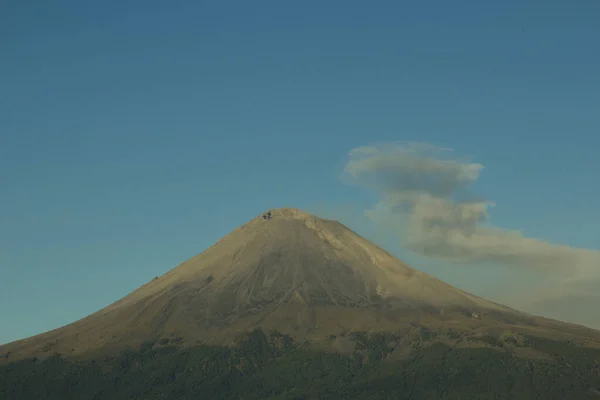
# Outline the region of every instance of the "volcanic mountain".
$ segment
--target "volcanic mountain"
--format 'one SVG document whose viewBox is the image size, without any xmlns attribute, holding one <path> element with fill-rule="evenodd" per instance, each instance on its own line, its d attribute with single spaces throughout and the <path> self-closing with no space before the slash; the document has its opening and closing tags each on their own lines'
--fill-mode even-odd
<svg viewBox="0 0 600 400">
<path fill-rule="evenodd" d="M 301 340 L 343 352 L 347 345 L 342 339 L 331 341 L 332 337 L 342 338 L 349 331 L 395 331 L 424 327 L 428 329 L 479 332 L 497 335 L 508 330 L 544 336 L 558 337 L 586 343 L 600 339 L 600 332 L 578 326 L 531 316 L 462 291 L 409 266 L 338 222 L 319 218 L 296 209 L 284 208 L 268 211 L 237 228 L 205 251 L 144 285 L 122 299 L 87 317 L 64 327 L 0 347 L 0 354 L 9 353 L 15 358 L 46 353 L 81 355 L 103 352 L 162 338 L 176 338 L 182 345 L 207 344 L 230 344 L 242 333 L 258 328 L 283 332 Z"/>
</svg>

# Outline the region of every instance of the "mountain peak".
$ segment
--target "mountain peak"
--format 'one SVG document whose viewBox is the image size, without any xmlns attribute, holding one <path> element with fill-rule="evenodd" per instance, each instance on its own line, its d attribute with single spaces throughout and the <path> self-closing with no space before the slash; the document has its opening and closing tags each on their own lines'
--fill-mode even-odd
<svg viewBox="0 0 600 400">
<path fill-rule="evenodd" d="M 241 332 L 258 327 L 272 329 L 306 338 L 324 336 L 356 328 L 371 330 L 394 330 L 403 324 L 428 319 L 478 319 L 482 315 L 501 315 L 515 320 L 530 321 L 528 316 L 462 291 L 411 267 L 338 222 L 320 218 L 295 208 L 278 208 L 266 211 L 231 232 L 205 251 L 179 265 L 163 275 L 153 279 L 127 296 L 100 311 L 70 325 L 8 346 L 23 352 L 35 353 L 50 342 L 58 349 L 79 353 L 126 343 L 137 343 L 157 337 L 176 335 L 192 341 L 222 342 Z"/>
<path fill-rule="evenodd" d="M 268 210 L 264 213 L 270 213 L 275 216 L 285 217 L 290 218 L 305 218 L 316 217 L 311 214 L 302 210 L 296 208 L 286 207 L 278 208 Z"/>
<path fill-rule="evenodd" d="M 292 219 L 305 220 L 314 220 L 319 218 L 309 213 L 299 209 L 295 208 L 287 207 L 282 208 L 276 208 L 268 210 L 256 217 L 258 219 L 268 220 L 274 218 Z"/>
</svg>

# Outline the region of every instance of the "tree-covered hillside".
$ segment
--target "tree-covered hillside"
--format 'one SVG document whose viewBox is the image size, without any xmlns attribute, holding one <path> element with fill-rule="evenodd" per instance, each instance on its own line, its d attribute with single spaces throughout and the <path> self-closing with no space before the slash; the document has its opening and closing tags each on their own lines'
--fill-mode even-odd
<svg viewBox="0 0 600 400">
<path fill-rule="evenodd" d="M 178 399 L 414 399 L 582 399 L 600 397 L 593 392 L 600 387 L 600 350 L 579 347 L 572 344 L 528 337 L 522 345 L 547 356 L 528 359 L 519 357 L 490 338 L 490 344 L 479 348 L 457 348 L 438 343 L 415 346 L 408 357 L 392 357 L 391 334 L 371 334 L 356 332 L 351 335 L 356 349 L 352 354 L 344 355 L 317 351 L 306 344 L 295 343 L 291 337 L 274 332 L 268 335 L 257 329 L 249 334 L 234 347 L 199 346 L 178 349 L 176 341 L 166 339 L 146 343 L 135 351 L 127 350 L 117 356 L 85 361 L 71 361 L 56 355 L 43 360 L 31 359 L 11 362 L 0 366 L 0 399 L 14 400 L 45 399 L 61 400 Z"/>
</svg>

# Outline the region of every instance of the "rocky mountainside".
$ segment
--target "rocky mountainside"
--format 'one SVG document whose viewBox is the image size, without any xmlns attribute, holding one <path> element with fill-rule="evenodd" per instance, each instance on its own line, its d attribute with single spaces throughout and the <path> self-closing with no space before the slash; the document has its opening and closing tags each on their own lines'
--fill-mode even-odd
<svg viewBox="0 0 600 400">
<path fill-rule="evenodd" d="M 351 331 L 372 332 L 412 332 L 416 329 L 436 331 L 441 340 L 454 338 L 462 332 L 471 335 L 489 335 L 499 338 L 524 334 L 576 342 L 588 346 L 599 346 L 600 332 L 579 326 L 531 316 L 467 293 L 406 265 L 401 261 L 336 221 L 322 219 L 296 209 L 285 208 L 268 211 L 236 229 L 205 251 L 149 282 L 115 303 L 83 319 L 58 329 L 0 347 L 0 358 L 15 359 L 33 355 L 58 353 L 65 356 L 82 356 L 139 345 L 150 340 L 176 340 L 183 346 L 198 344 L 231 345 L 240 334 L 256 329 L 275 330 L 322 348 L 342 352 L 353 349 L 345 335 Z"/>
</svg>

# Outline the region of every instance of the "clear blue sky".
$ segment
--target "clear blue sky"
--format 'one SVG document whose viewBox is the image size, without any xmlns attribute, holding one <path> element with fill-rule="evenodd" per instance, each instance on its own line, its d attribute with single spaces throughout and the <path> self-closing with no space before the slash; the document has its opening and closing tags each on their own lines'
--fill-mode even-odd
<svg viewBox="0 0 600 400">
<path fill-rule="evenodd" d="M 0 344 L 63 325 L 97 310 L 209 246 L 238 225 L 271 207 L 291 206 L 332 215 L 342 203 L 361 210 L 373 203 L 372 195 L 339 180 L 349 149 L 374 142 L 413 140 L 451 148 L 486 166 L 476 190 L 497 202 L 492 218 L 497 225 L 556 242 L 599 249 L 600 97 L 600 2 L 593 0 L 559 1 L 293 1 L 43 1 L 5 0 L 0 9 Z M 484 296 L 490 288 L 494 271 L 465 272 L 459 269 L 423 266 L 444 279 Z M 369 227 L 348 213 L 341 219 L 369 237 Z M 405 254 L 389 239 L 380 242 L 395 254 Z"/>
</svg>

